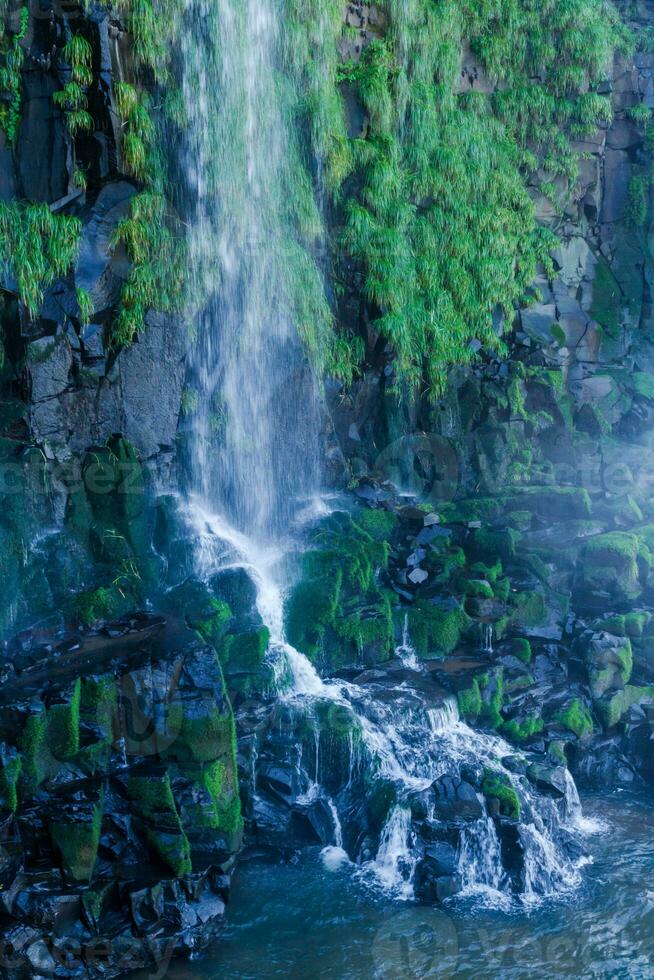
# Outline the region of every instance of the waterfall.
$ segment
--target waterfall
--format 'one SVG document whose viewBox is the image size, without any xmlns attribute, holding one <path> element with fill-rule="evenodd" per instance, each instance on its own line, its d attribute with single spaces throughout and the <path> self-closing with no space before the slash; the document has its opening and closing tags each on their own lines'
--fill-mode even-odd
<svg viewBox="0 0 654 980">
<path fill-rule="evenodd" d="M 192 420 L 190 438 L 190 487 L 202 500 L 258 541 L 274 540 L 299 505 L 319 484 L 317 441 L 319 415 L 316 388 L 294 321 L 295 292 L 303 287 L 292 259 L 297 249 L 290 202 L 295 178 L 287 91 L 280 69 L 280 16 L 276 0 L 186 0 L 187 29 L 182 32 L 183 91 L 189 120 L 182 162 L 190 186 L 189 263 L 193 278 L 192 291 L 198 310 L 191 359 Z"/>
<path fill-rule="evenodd" d="M 510 781 L 530 818 L 519 829 L 525 855 L 524 892 L 531 897 L 574 881 L 575 869 L 558 844 L 559 814 L 552 809 L 544 820 L 538 815 L 539 797 L 526 781 L 503 768 L 502 759 L 514 750 L 496 735 L 473 731 L 460 720 L 455 699 L 446 699 L 440 707 L 406 681 L 383 678 L 365 685 L 321 678 L 310 660 L 287 642 L 284 627 L 285 581 L 280 569 L 290 528 L 305 516 L 320 487 L 320 400 L 300 336 L 307 328 L 298 321 L 298 293 L 312 288 L 307 264 L 299 264 L 298 205 L 297 135 L 291 123 L 293 106 L 284 64 L 279 5 L 273 0 L 186 0 L 186 29 L 181 32 L 182 89 L 190 122 L 180 150 L 189 227 L 188 246 L 195 308 L 187 419 L 189 482 L 184 509 L 195 548 L 197 575 L 207 580 L 223 569 L 244 568 L 256 586 L 257 610 L 270 635 L 268 659 L 281 718 L 299 714 L 316 736 L 315 759 L 303 763 L 301 745 L 288 745 L 302 788 L 295 801 L 308 808 L 318 803 L 329 816 L 320 829 L 325 865 L 334 868 L 348 858 L 346 842 L 357 837 L 346 821 L 356 819 L 357 797 L 379 786 L 388 791 L 364 853 L 351 853 L 371 878 L 398 897 L 411 898 L 418 857 L 414 807 L 440 777 L 458 776 L 462 766 L 484 767 Z M 484 817 L 464 831 L 458 859 L 463 884 L 500 890 L 504 885 L 500 847 L 495 827 L 480 796 Z M 325 703 L 344 707 L 354 720 L 360 740 L 355 750 L 352 734 L 348 735 L 348 782 L 333 795 L 324 787 L 325 763 L 319 742 L 319 709 Z M 402 642 L 396 652 L 405 665 L 422 677 L 405 618 Z M 486 627 L 485 650 L 492 651 L 492 627 Z M 313 238 L 321 237 L 316 209 Z M 257 786 L 255 748 L 252 791 Z"/>
</svg>

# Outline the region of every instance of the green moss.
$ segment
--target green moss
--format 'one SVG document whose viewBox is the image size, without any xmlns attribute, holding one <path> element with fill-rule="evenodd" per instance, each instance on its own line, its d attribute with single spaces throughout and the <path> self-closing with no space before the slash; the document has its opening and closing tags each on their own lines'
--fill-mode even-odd
<svg viewBox="0 0 654 980">
<path fill-rule="evenodd" d="M 544 724 L 541 718 L 536 716 L 530 716 L 520 721 L 516 718 L 503 723 L 500 727 L 501 732 L 512 741 L 524 741 L 541 732 L 544 728 Z"/>
<path fill-rule="evenodd" d="M 524 592 L 518 593 L 515 597 L 515 605 L 516 607 L 514 617 L 516 621 L 525 627 L 532 628 L 541 624 L 546 616 L 546 609 L 544 599 L 540 592 Z"/>
<path fill-rule="evenodd" d="M 47 765 L 50 758 L 47 743 L 47 720 L 44 708 L 28 716 L 22 731 L 18 738 L 18 747 L 22 757 L 22 769 L 20 779 L 20 793 L 22 797 L 31 795 L 45 778 L 47 773 Z"/>
<path fill-rule="evenodd" d="M 497 519 L 501 516 L 505 503 L 504 498 L 499 494 L 497 497 L 476 497 L 443 504 L 441 508 L 441 515 L 444 523 L 467 523 L 477 521 L 488 522 Z"/>
<path fill-rule="evenodd" d="M 211 597 L 209 601 L 211 609 L 211 615 L 201 620 L 191 623 L 206 642 L 212 645 L 217 649 L 221 646 L 221 642 L 229 623 L 232 618 L 232 612 L 230 606 L 224 601 Z"/>
<path fill-rule="evenodd" d="M 532 659 L 532 649 L 529 640 L 525 638 L 516 638 L 512 640 L 511 647 L 511 653 L 525 664 L 529 664 Z"/>
<path fill-rule="evenodd" d="M 229 702 L 225 701 L 222 706 L 217 706 L 205 700 L 186 710 L 183 703 L 172 703 L 169 713 L 169 729 L 179 734 L 170 747 L 169 755 L 183 762 L 207 763 L 235 758 L 235 732 L 234 719 Z"/>
<path fill-rule="evenodd" d="M 92 809 L 90 814 L 84 814 L 84 819 L 80 819 L 80 814 L 70 820 L 60 821 L 55 818 L 50 824 L 50 835 L 61 856 L 63 867 L 66 874 L 76 881 L 89 881 L 92 876 L 96 861 L 102 823 L 103 805 L 101 799 Z"/>
<path fill-rule="evenodd" d="M 470 687 L 458 692 L 457 696 L 459 711 L 462 717 L 471 720 L 475 720 L 481 712 L 482 706 L 481 694 L 478 681 L 475 677 Z"/>
<path fill-rule="evenodd" d="M 124 598 L 117 589 L 112 586 L 101 586 L 77 594 L 72 601 L 70 615 L 72 621 L 85 626 L 92 626 L 100 621 L 114 618 L 122 613 L 124 606 Z"/>
<path fill-rule="evenodd" d="M 479 722 L 485 726 L 496 729 L 502 725 L 503 721 L 501 710 L 503 705 L 504 691 L 503 672 L 501 668 L 482 675 L 477 678 L 482 701 L 481 710 L 479 714 Z"/>
<path fill-rule="evenodd" d="M 486 598 L 493 598 L 494 594 L 493 589 L 490 583 L 482 579 L 464 579 L 460 579 L 459 586 L 462 592 L 467 596 Z"/>
<path fill-rule="evenodd" d="M 353 658 L 359 657 L 367 663 L 383 662 L 391 658 L 394 648 L 394 634 L 392 608 L 388 594 L 380 592 L 377 600 L 358 608 L 352 613 L 335 617 L 332 625 L 335 635 L 353 646 Z"/>
<path fill-rule="evenodd" d="M 135 813 L 145 821 L 145 833 L 149 844 L 162 861 L 169 866 L 175 876 L 180 877 L 192 871 L 191 854 L 188 839 L 182 827 L 173 794 L 169 774 L 161 776 L 132 776 L 128 779 L 127 790 Z"/>
<path fill-rule="evenodd" d="M 572 700 L 568 705 L 554 716 L 554 720 L 558 722 L 568 729 L 580 738 L 584 738 L 592 734 L 593 730 L 593 723 L 591 715 L 586 706 L 579 698 Z"/>
<path fill-rule="evenodd" d="M 261 668 L 267 652 L 270 640 L 270 633 L 266 626 L 246 633 L 227 635 L 218 648 L 221 661 L 227 673 L 256 672 Z"/>
<path fill-rule="evenodd" d="M 621 301 L 622 294 L 618 283 L 607 261 L 600 254 L 598 261 L 593 282 L 593 299 L 590 314 L 593 319 L 597 321 L 609 337 L 617 337 L 619 329 Z"/>
<path fill-rule="evenodd" d="M 286 608 L 286 628 L 289 641 L 293 646 L 306 654 L 313 661 L 320 649 L 326 626 L 333 623 L 338 611 L 341 592 L 342 572 L 336 569 L 333 576 L 326 575 L 301 582 L 296 586 L 291 595 Z"/>
<path fill-rule="evenodd" d="M 628 637 L 624 644 L 618 648 L 617 653 L 620 675 L 623 683 L 627 684 L 631 677 L 633 666 L 633 656 L 631 643 Z"/>
<path fill-rule="evenodd" d="M 320 661 L 327 671 L 368 658 L 372 661 L 388 659 L 392 652 L 392 620 L 389 597 L 377 585 L 378 574 L 388 563 L 388 543 L 370 534 L 345 514 L 336 513 L 323 521 L 311 536 L 312 548 L 301 557 L 301 579 L 290 594 L 286 607 L 286 630 L 289 642 L 315 662 Z"/>
<path fill-rule="evenodd" d="M 474 532 L 474 551 L 484 560 L 493 562 L 499 558 L 505 567 L 516 557 L 516 548 L 522 536 L 519 532 L 512 528 L 501 530 L 492 530 L 488 528 L 482 528 Z"/>
<path fill-rule="evenodd" d="M 476 562 L 471 565 L 470 571 L 485 579 L 494 586 L 499 580 L 502 573 L 502 566 L 501 561 L 497 560 L 493 565 L 487 565 L 482 562 Z"/>
<path fill-rule="evenodd" d="M 518 821 L 521 816 L 521 806 L 519 798 L 508 776 L 485 769 L 482 785 L 482 792 L 488 800 L 498 800 L 501 815 Z"/>
<path fill-rule="evenodd" d="M 239 832 L 242 825 L 240 798 L 233 781 L 223 761 L 206 764 L 203 770 L 202 777 L 202 783 L 209 793 L 211 797 L 214 809 L 214 817 L 213 828 L 226 834 L 231 835 Z"/>
<path fill-rule="evenodd" d="M 82 678 L 80 706 L 80 716 L 101 728 L 109 740 L 113 733 L 113 724 L 118 707 L 118 686 L 115 678 L 110 675 L 98 677 L 94 676 Z"/>
<path fill-rule="evenodd" d="M 356 515 L 354 519 L 356 524 L 366 533 L 377 542 L 385 542 L 389 540 L 398 523 L 398 518 L 394 513 L 379 509 L 375 510 L 371 509 L 360 510 Z"/>
<path fill-rule="evenodd" d="M 589 538 L 586 543 L 583 554 L 583 578 L 587 586 L 592 589 L 608 591 L 619 599 L 633 599 L 641 593 L 638 562 L 641 557 L 641 547 L 637 537 L 633 534 L 615 531 Z"/>
<path fill-rule="evenodd" d="M 61 760 L 68 760 L 73 758 L 79 750 L 80 701 L 81 695 L 81 681 L 79 677 L 74 684 L 72 690 L 68 695 L 68 700 L 64 703 L 52 705 L 47 712 L 47 736 L 49 749 L 54 757 Z"/>
<path fill-rule="evenodd" d="M 508 509 L 521 510 L 527 507 L 530 511 L 547 520 L 584 520 L 591 516 L 592 504 L 588 491 L 584 488 L 569 486 L 550 486 L 544 487 L 523 488 L 508 504 Z"/>
<path fill-rule="evenodd" d="M 13 750 L 8 750 L 3 746 L 0 752 L 0 808 L 15 814 L 18 802 L 18 783 L 22 768 L 22 758 Z"/>
<path fill-rule="evenodd" d="M 452 653 L 458 646 L 462 632 L 469 623 L 468 617 L 460 607 L 448 608 L 437 607 L 420 600 L 410 608 L 408 615 L 409 631 L 416 654 L 421 659 L 437 658 Z"/>
</svg>

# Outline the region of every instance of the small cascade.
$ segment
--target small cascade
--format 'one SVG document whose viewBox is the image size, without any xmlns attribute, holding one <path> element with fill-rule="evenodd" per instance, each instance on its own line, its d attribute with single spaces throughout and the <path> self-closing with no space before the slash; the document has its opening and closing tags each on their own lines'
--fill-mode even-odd
<svg viewBox="0 0 654 980">
<path fill-rule="evenodd" d="M 460 720 L 458 705 L 455 698 L 446 698 L 442 705 L 436 708 L 430 708 L 427 712 L 431 732 L 434 734 L 442 734 L 447 732 L 451 732 Z"/>
<path fill-rule="evenodd" d="M 384 889 L 402 898 L 407 899 L 413 896 L 412 880 L 416 862 L 416 858 L 412 849 L 413 837 L 411 826 L 411 813 L 409 809 L 398 805 L 392 811 L 382 833 L 376 857 L 370 868 Z"/>
<path fill-rule="evenodd" d="M 492 624 L 483 624 L 482 631 L 482 650 L 484 653 L 491 654 L 494 652 L 493 647 L 494 630 Z"/>
<path fill-rule="evenodd" d="M 553 839 L 540 820 L 536 823 L 519 825 L 519 833 L 524 853 L 524 885 L 522 895 L 523 900 L 528 903 L 539 902 L 542 898 L 572 890 L 579 885 L 581 879 L 578 869 L 578 863 L 567 859 L 562 859 Z"/>
<path fill-rule="evenodd" d="M 566 767 L 565 772 L 565 797 L 563 803 L 563 816 L 566 826 L 572 830 L 587 835 L 602 833 L 608 828 L 601 820 L 584 816 L 578 791 L 572 775 Z"/>
<path fill-rule="evenodd" d="M 333 801 L 330 797 L 328 800 L 328 804 L 334 823 L 334 845 L 339 848 L 342 848 L 343 844 L 343 840 L 342 827 L 337 808 Z"/>
<path fill-rule="evenodd" d="M 408 620 L 408 612 L 404 617 L 402 642 L 396 649 L 395 653 L 408 669 L 416 671 L 420 669 L 420 664 L 415 649 L 412 644 L 409 633 Z"/>
<path fill-rule="evenodd" d="M 458 868 L 464 892 L 470 893 L 487 892 L 505 900 L 507 896 L 504 892 L 507 886 L 507 882 L 501 856 L 501 847 L 493 820 L 486 816 L 463 830 L 458 859 Z"/>
</svg>

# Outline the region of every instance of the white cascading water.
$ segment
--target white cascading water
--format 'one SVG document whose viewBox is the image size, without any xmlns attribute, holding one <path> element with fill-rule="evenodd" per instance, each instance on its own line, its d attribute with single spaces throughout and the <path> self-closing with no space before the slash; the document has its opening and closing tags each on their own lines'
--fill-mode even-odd
<svg viewBox="0 0 654 980">
<path fill-rule="evenodd" d="M 320 413 L 317 387 L 305 359 L 293 318 L 293 287 L 286 258 L 294 234 L 287 206 L 290 125 L 280 82 L 280 17 L 276 0 L 186 0 L 186 29 L 181 34 L 183 92 L 190 122 L 182 159 L 190 201 L 188 247 L 198 311 L 190 381 L 190 486 L 186 504 L 187 520 L 197 546 L 197 572 L 207 578 L 224 567 L 245 567 L 256 586 L 258 610 L 270 633 L 269 656 L 281 697 L 296 702 L 311 718 L 314 704 L 325 700 L 346 706 L 355 717 L 370 775 L 391 782 L 397 795 L 381 833 L 376 857 L 368 862 L 367 871 L 382 886 L 401 898 L 411 898 L 415 860 L 409 798 L 465 762 L 501 770 L 500 758 L 514 751 L 497 736 L 475 732 L 460 721 L 454 700 L 435 710 L 404 681 L 378 699 L 374 688 L 321 679 L 307 657 L 287 643 L 284 632 L 284 587 L 276 577 L 289 527 L 320 487 L 319 447 Z M 538 895 L 575 881 L 575 868 L 556 846 L 553 834 L 558 816 L 554 803 L 546 807 L 524 779 L 518 789 L 534 820 L 520 828 L 527 857 L 527 892 Z M 479 885 L 499 891 L 504 887 L 499 848 L 492 821 L 485 819 L 467 831 L 458 861 L 467 888 Z M 334 801 L 325 793 L 333 815 L 334 839 L 325 856 L 327 866 L 338 866 L 344 857 L 341 819 Z M 419 670 L 407 625 L 398 654 L 407 669 Z M 309 793 L 320 793 L 318 761 Z"/>
<path fill-rule="evenodd" d="M 402 899 L 411 898 L 414 861 L 409 807 L 401 803 L 415 793 L 429 788 L 438 777 L 458 772 L 463 763 L 501 772 L 514 783 L 527 814 L 519 831 L 525 854 L 524 899 L 531 901 L 575 887 L 580 879 L 576 861 L 565 855 L 555 840 L 558 827 L 587 833 L 596 828 L 583 820 L 577 791 L 571 775 L 566 771 L 566 794 L 560 805 L 539 795 L 527 779 L 510 774 L 501 764 L 502 758 L 516 754 L 513 748 L 497 735 L 476 731 L 461 720 L 455 698 L 446 698 L 439 707 L 431 707 L 403 681 L 382 699 L 375 698 L 375 689 L 339 680 L 323 681 L 307 657 L 287 643 L 284 632 L 284 591 L 274 577 L 283 555 L 277 548 L 257 548 L 251 540 L 194 502 L 187 508 L 187 516 L 197 548 L 198 573 L 207 577 L 221 569 L 238 566 L 246 569 L 256 585 L 258 610 L 270 633 L 269 659 L 278 676 L 291 682 L 279 690 L 279 697 L 304 704 L 310 716 L 312 704 L 324 700 L 343 705 L 354 713 L 365 751 L 365 763 L 378 777 L 391 781 L 397 788 L 398 803 L 389 813 L 376 856 L 366 867 L 382 887 Z M 503 869 L 499 843 L 492 819 L 485 817 L 466 828 L 459 856 L 459 869 L 465 893 L 485 893 L 490 900 L 508 901 L 510 888 Z M 335 831 L 333 845 L 326 849 L 326 865 L 340 866 L 344 856 L 339 812 L 333 810 Z M 310 792 L 320 792 L 316 762 Z M 325 793 L 331 809 L 335 802 Z"/>
<path fill-rule="evenodd" d="M 191 487 L 200 498 L 257 541 L 273 540 L 297 507 L 319 484 L 318 440 L 319 416 L 316 386 L 292 319 L 294 283 L 287 258 L 294 236 L 287 202 L 289 141 L 278 64 L 280 42 L 278 4 L 273 0 L 187 0 L 188 29 L 181 33 L 185 101 L 189 117 L 188 138 L 183 160 L 193 202 L 188 244 L 194 291 L 200 310 L 191 362 L 191 381 L 196 403 L 192 414 Z"/>
</svg>

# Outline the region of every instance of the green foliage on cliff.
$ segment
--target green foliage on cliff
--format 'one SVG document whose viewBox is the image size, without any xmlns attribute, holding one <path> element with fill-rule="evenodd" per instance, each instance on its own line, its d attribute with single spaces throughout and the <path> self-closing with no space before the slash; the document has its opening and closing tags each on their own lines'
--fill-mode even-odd
<svg viewBox="0 0 654 980">
<path fill-rule="evenodd" d="M 131 342 L 144 327 L 148 309 L 167 311 L 180 308 L 184 279 L 180 244 L 174 233 L 174 224 L 165 195 L 159 191 L 145 190 L 131 199 L 129 216 L 119 222 L 113 237 L 113 247 L 123 244 L 133 265 L 122 291 L 119 311 L 112 328 L 112 343 L 116 346 Z"/>
<path fill-rule="evenodd" d="M 3 31 L 0 43 L 0 87 L 4 98 L 0 104 L 0 125 L 6 134 L 8 143 L 12 146 L 16 141 L 20 119 L 22 77 L 22 71 L 25 55 L 21 42 L 26 35 L 29 19 L 29 10 L 27 6 L 23 6 L 20 11 L 20 25 L 17 33 L 10 35 Z"/>
<path fill-rule="evenodd" d="M 52 95 L 53 102 L 65 111 L 68 128 L 73 137 L 81 130 L 92 130 L 94 121 L 88 110 L 88 102 L 87 91 L 93 80 L 93 74 L 91 69 L 93 52 L 91 44 L 80 34 L 74 34 L 67 42 L 60 52 L 61 58 L 69 67 L 69 73 L 63 88 Z"/>
<path fill-rule="evenodd" d="M 311 153 L 319 160 L 317 181 L 341 207 L 345 228 L 337 250 L 354 259 L 363 271 L 363 291 L 378 330 L 394 349 L 397 383 L 426 384 L 433 395 L 442 391 L 448 367 L 474 358 L 480 344 L 488 350 L 502 350 L 501 333 L 511 322 L 515 305 L 524 300 L 540 262 L 550 269 L 548 253 L 554 237 L 538 228 L 526 183 L 538 170 L 545 190 L 558 179 L 575 180 L 578 159 L 569 142 L 611 118 L 610 101 L 592 89 L 606 74 L 614 47 L 625 48 L 630 42 L 613 5 L 605 0 L 549 0 L 540 4 L 518 0 L 476 1 L 389 0 L 385 7 L 390 22 L 383 38 L 365 41 L 359 62 L 339 63 L 337 42 L 342 11 L 336 2 L 325 5 L 287 0 L 290 60 L 305 97 L 303 103 Z M 358 98 L 366 117 L 360 136 L 346 138 L 340 82 Z M 461 75 L 461 51 L 466 40 L 489 79 L 488 92 L 473 90 Z M 339 372 L 338 358 L 331 366 L 335 373 L 349 373 L 362 353 L 346 341 L 339 350 L 349 352 L 350 366 Z"/>
<path fill-rule="evenodd" d="M 365 268 L 365 293 L 379 313 L 376 325 L 394 346 L 398 376 L 414 383 L 424 379 L 436 393 L 442 388 L 447 366 L 474 358 L 476 339 L 489 349 L 501 349 L 496 320 L 499 310 L 509 323 L 514 305 L 523 298 L 541 261 L 548 267 L 547 249 L 552 239 L 537 228 L 524 176 L 539 163 L 547 171 L 575 176 L 564 126 L 581 136 L 610 115 L 610 102 L 583 89 L 600 78 L 620 33 L 612 7 L 595 0 L 571 6 L 558 0 L 538 7 L 519 2 L 432 5 L 426 0 L 390 3 L 391 27 L 385 40 L 370 43 L 352 74 L 370 121 L 366 140 L 355 140 L 355 153 L 363 190 L 346 203 L 345 249 Z M 459 54 L 463 38 L 470 38 L 474 53 L 501 87 L 490 97 L 478 92 L 456 93 L 459 86 Z M 540 161 L 525 152 L 529 141 L 538 142 Z"/>
<path fill-rule="evenodd" d="M 78 250 L 81 223 L 78 218 L 65 215 L 53 214 L 47 204 L 31 204 L 15 200 L 10 202 L 0 202 L 0 260 L 8 264 L 9 270 L 16 281 L 17 291 L 31 317 L 36 317 L 42 304 L 44 291 L 57 277 L 65 275 L 74 261 Z"/>
</svg>

